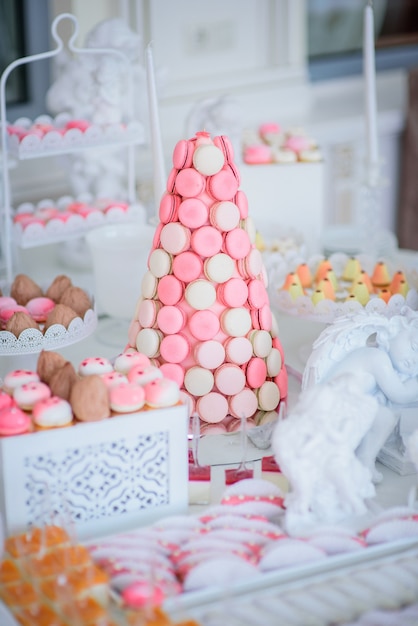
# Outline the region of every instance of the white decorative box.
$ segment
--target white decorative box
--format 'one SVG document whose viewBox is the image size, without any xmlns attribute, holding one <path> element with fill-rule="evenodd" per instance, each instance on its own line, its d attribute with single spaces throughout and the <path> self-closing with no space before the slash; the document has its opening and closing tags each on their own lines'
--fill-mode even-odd
<svg viewBox="0 0 418 626">
<path fill-rule="evenodd" d="M 186 513 L 188 505 L 188 414 L 185 404 L 173 407 L 135 413 L 106 420 L 0 439 L 0 508 L 7 535 L 22 531 L 29 526 L 58 521 L 75 529 L 78 538 L 86 539 L 149 523 L 164 515 Z"/>
<path fill-rule="evenodd" d="M 257 228 L 266 239 L 279 237 L 293 232 L 302 236 L 308 248 L 310 253 L 319 252 L 321 247 L 321 237 L 326 220 L 325 209 L 325 169 L 324 162 L 309 163 L 250 165 L 244 163 L 240 165 L 241 181 L 241 188 L 246 194 L 249 204 L 249 214 L 254 221 Z"/>
</svg>

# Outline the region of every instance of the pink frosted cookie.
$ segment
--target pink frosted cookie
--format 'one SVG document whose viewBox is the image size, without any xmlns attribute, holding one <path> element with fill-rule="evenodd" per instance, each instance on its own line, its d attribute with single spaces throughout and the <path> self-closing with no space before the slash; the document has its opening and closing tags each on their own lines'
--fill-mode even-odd
<svg viewBox="0 0 418 626">
<path fill-rule="evenodd" d="M 161 303 L 153 299 L 146 299 L 139 303 L 137 316 L 141 327 L 146 328 L 152 328 L 155 324 L 157 317 L 158 312 L 161 306 Z"/>
<path fill-rule="evenodd" d="M 136 609 L 146 607 L 157 607 L 161 605 L 167 597 L 161 585 L 155 583 L 155 581 L 147 580 L 147 578 L 144 574 L 144 580 L 134 582 L 124 589 L 122 593 L 122 599 L 125 605 Z"/>
<path fill-rule="evenodd" d="M 180 222 L 185 226 L 194 229 L 198 228 L 206 224 L 208 220 L 208 211 L 204 202 L 198 198 L 191 198 L 183 200 L 178 209 L 178 217 Z"/>
<path fill-rule="evenodd" d="M 143 365 L 139 364 L 133 366 L 129 371 L 127 375 L 129 382 L 138 385 L 143 386 L 152 381 L 159 378 L 164 376 L 159 368 L 152 365 Z"/>
<path fill-rule="evenodd" d="M 162 379 L 157 379 L 147 384 L 144 389 L 145 393 L 145 401 L 147 405 L 153 408 L 161 408 L 175 405 L 179 402 L 180 396 L 180 391 L 178 386 L 174 381 L 167 378 L 160 378 Z"/>
<path fill-rule="evenodd" d="M 205 177 L 193 168 L 186 168 L 179 171 L 175 179 L 175 188 L 177 193 L 186 198 L 190 198 L 198 196 L 205 189 Z"/>
<path fill-rule="evenodd" d="M 170 254 L 176 255 L 189 249 L 190 245 L 191 233 L 189 228 L 177 222 L 171 222 L 163 226 L 160 236 L 161 240 L 161 246 Z"/>
<path fill-rule="evenodd" d="M 210 210 L 210 224 L 220 230 L 227 232 L 232 230 L 237 227 L 238 227 L 240 218 L 240 211 L 236 204 L 230 201 L 223 202 L 220 202 L 213 204 Z"/>
<path fill-rule="evenodd" d="M 193 232 L 191 239 L 191 247 L 195 252 L 203 257 L 210 257 L 220 252 L 223 242 L 222 234 L 217 229 L 212 226 L 203 226 Z"/>
<path fill-rule="evenodd" d="M 186 336 L 180 333 L 171 335 L 167 335 L 161 340 L 160 352 L 163 359 L 170 363 L 181 363 L 188 357 L 190 350 L 190 343 Z"/>
<path fill-rule="evenodd" d="M 217 289 L 217 293 L 219 301 L 226 306 L 231 307 L 242 307 L 247 302 L 248 296 L 248 287 L 246 282 L 242 278 L 234 277 L 222 284 L 218 285 Z"/>
<path fill-rule="evenodd" d="M 234 203 L 238 206 L 240 213 L 240 218 L 243 220 L 247 218 L 248 216 L 248 199 L 246 195 L 242 190 L 238 190 L 236 194 L 234 199 Z"/>
<path fill-rule="evenodd" d="M 184 251 L 176 256 L 173 261 L 173 274 L 179 281 L 190 282 L 199 278 L 203 271 L 203 263 L 201 257 L 193 251 Z"/>
<path fill-rule="evenodd" d="M 103 357 L 88 357 L 81 362 L 78 367 L 78 372 L 80 376 L 87 376 L 95 374 L 100 375 L 113 371 L 113 367 L 111 363 L 107 358 Z"/>
<path fill-rule="evenodd" d="M 128 382 L 126 375 L 121 373 L 122 372 L 115 371 L 111 371 L 113 372 L 108 372 L 100 376 L 105 383 L 108 388 L 110 388 L 119 384 L 123 382 Z"/>
<path fill-rule="evenodd" d="M 115 371 L 126 375 L 133 366 L 147 366 L 151 364 L 150 360 L 147 356 L 136 351 L 132 350 L 133 351 L 126 351 L 122 353 L 117 356 L 114 362 L 114 367 Z"/>
<path fill-rule="evenodd" d="M 31 410 L 37 402 L 47 399 L 51 396 L 51 391 L 48 385 L 42 382 L 36 382 L 32 382 L 21 385 L 16 388 L 13 393 L 13 397 L 18 407 L 24 410 Z"/>
<path fill-rule="evenodd" d="M 232 363 L 224 363 L 214 372 L 215 384 L 219 391 L 227 396 L 234 395 L 240 392 L 244 389 L 246 380 L 245 374 L 239 366 Z"/>
<path fill-rule="evenodd" d="M 195 345 L 194 354 L 197 364 L 204 368 L 212 370 L 220 366 L 225 361 L 225 348 L 221 342 L 214 340 L 205 340 Z"/>
<path fill-rule="evenodd" d="M 39 375 L 35 371 L 18 369 L 10 372 L 6 375 L 3 382 L 4 384 L 4 388 L 8 393 L 13 394 L 14 390 L 19 386 L 33 382 L 39 382 L 40 380 Z"/>
<path fill-rule="evenodd" d="M 168 275 L 164 276 L 159 280 L 157 290 L 158 296 L 161 301 L 164 305 L 175 305 L 182 299 L 184 292 L 184 284 L 176 276 Z"/>
<path fill-rule="evenodd" d="M 159 367 L 163 377 L 174 381 L 180 388 L 183 384 L 184 380 L 184 368 L 180 364 L 174 363 L 164 363 Z"/>
<path fill-rule="evenodd" d="M 255 415 L 258 408 L 258 401 L 257 396 L 253 390 L 246 387 L 241 391 L 234 395 L 229 400 L 229 410 L 231 414 L 237 418 L 243 418 L 241 417 L 249 418 Z"/>
<path fill-rule="evenodd" d="M 70 403 L 64 399 L 57 396 L 52 396 L 36 402 L 32 412 L 34 423 L 39 427 L 46 428 L 66 426 L 72 422 L 73 418 L 72 409 Z"/>
<path fill-rule="evenodd" d="M 237 192 L 239 187 L 239 175 L 237 178 L 237 174 L 231 167 L 231 165 L 226 165 L 225 167 L 213 176 L 208 177 L 207 182 L 207 187 L 208 191 L 212 197 L 220 201 L 225 201 L 232 200 Z"/>
<path fill-rule="evenodd" d="M 191 167 L 193 162 L 193 158 L 194 146 L 192 141 L 188 140 L 179 140 L 176 144 L 173 151 L 172 160 L 174 168 L 180 170 Z"/>
<path fill-rule="evenodd" d="M 120 413 L 127 413 L 133 411 L 137 411 L 143 407 L 145 403 L 145 392 L 143 387 L 134 383 L 126 382 L 128 383 L 122 383 L 109 389 L 109 396 L 110 408 L 114 411 Z"/>
<path fill-rule="evenodd" d="M 189 319 L 188 328 L 195 339 L 202 341 L 213 339 L 220 329 L 220 324 L 218 316 L 212 310 L 201 310 L 193 313 Z"/>
<path fill-rule="evenodd" d="M 157 318 L 157 323 L 160 330 L 165 334 L 175 334 L 181 331 L 185 324 L 186 318 L 181 308 L 175 306 L 167 305 L 161 308 L 158 313 Z"/>
<path fill-rule="evenodd" d="M 262 280 L 258 279 L 251 279 L 248 284 L 248 301 L 251 308 L 260 308 L 268 303 L 268 296 L 266 288 Z"/>
<path fill-rule="evenodd" d="M 235 228 L 227 233 L 225 239 L 225 247 L 228 254 L 234 259 L 241 259 L 247 256 L 251 249 L 251 244 L 250 239 L 247 232 L 240 228 Z"/>
<path fill-rule="evenodd" d="M 226 360 L 230 362 L 235 364 L 242 365 L 248 362 L 253 355 L 253 350 L 252 345 L 249 339 L 245 337 L 235 337 L 228 339 L 225 343 Z"/>
<path fill-rule="evenodd" d="M 180 200 L 179 196 L 172 194 L 165 193 L 161 199 L 159 209 L 159 215 L 160 221 L 164 224 L 168 223 L 177 219 L 178 213 L 178 208 L 180 204 Z"/>
<path fill-rule="evenodd" d="M 30 417 L 23 411 L 19 408 L 14 406 L 12 407 L 3 409 L 0 413 L 0 436 L 10 436 L 22 434 L 30 431 L 32 423 Z"/>
<path fill-rule="evenodd" d="M 271 142 L 275 140 L 282 135 L 282 131 L 281 126 L 275 122 L 265 122 L 260 125 L 258 131 L 260 136 L 264 141 Z"/>
<path fill-rule="evenodd" d="M 254 357 L 249 360 L 245 370 L 247 382 L 248 387 L 252 389 L 258 389 L 266 381 L 267 373 L 267 367 L 264 359 L 258 357 Z"/>
<path fill-rule="evenodd" d="M 48 315 L 55 307 L 55 302 L 51 299 L 47 297 L 35 297 L 30 300 L 26 303 L 26 307 L 29 313 L 33 319 L 37 322 L 45 322 Z"/>
<path fill-rule="evenodd" d="M 210 392 L 198 398 L 196 405 L 197 413 L 198 411 L 200 417 L 204 422 L 211 423 L 217 423 L 222 421 L 228 413 L 228 401 L 222 393 L 214 392 Z"/>
</svg>

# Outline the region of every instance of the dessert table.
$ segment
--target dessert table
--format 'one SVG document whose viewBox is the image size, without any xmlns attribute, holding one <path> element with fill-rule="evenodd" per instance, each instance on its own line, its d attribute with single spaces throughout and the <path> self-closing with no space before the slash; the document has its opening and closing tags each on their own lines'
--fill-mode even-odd
<svg viewBox="0 0 418 626">
<path fill-rule="evenodd" d="M 306 607 L 317 607 L 318 597 L 336 598 L 364 584 L 367 588 L 367 609 L 376 606 L 389 608 L 390 601 L 382 604 L 382 588 L 378 585 L 379 580 L 386 580 L 384 587 L 390 586 L 390 575 L 393 570 L 403 579 L 406 575 L 403 567 L 418 562 L 418 540 L 405 539 L 371 552 L 369 560 L 348 555 L 337 557 L 332 567 L 318 568 L 309 566 L 294 568 L 290 574 L 285 571 L 268 574 L 263 581 L 243 583 L 230 590 L 215 589 L 193 595 L 183 602 L 174 600 L 167 605 L 171 615 L 179 617 L 190 614 L 205 625 L 220 624 L 227 609 L 231 617 L 231 624 L 274 624 L 272 614 L 284 614 L 289 608 L 282 603 L 282 597 L 291 597 L 294 604 L 307 602 Z M 289 388 L 288 407 L 298 400 L 302 372 L 314 342 L 326 325 L 275 311 L 289 375 Z M 113 359 L 125 346 L 124 339 L 127 335 L 129 320 L 113 320 L 99 312 L 97 329 L 81 342 L 61 348 L 59 352 L 76 367 L 86 356 L 101 356 Z M 383 479 L 376 487 L 376 497 L 368 503 L 368 513 L 361 518 L 348 521 L 354 526 L 364 529 L 371 518 L 389 508 L 405 506 L 413 500 L 418 483 L 417 474 L 401 476 L 379 463 Z M 87 269 L 69 269 L 56 258 L 56 249 L 50 246 L 50 250 L 36 251 L 36 264 L 30 253 L 22 260 L 21 271 L 29 271 L 34 280 L 47 281 L 59 273 L 68 273 L 77 284 L 94 293 L 93 274 Z M 202 481 L 189 483 L 189 499 L 188 514 L 198 514 L 220 499 L 219 486 L 213 491 L 209 482 Z M 295 612 L 285 623 L 303 625 L 333 623 L 322 621 L 313 613 L 307 617 L 306 611 Z M 14 362 L 15 357 L 4 357 L 0 363 L 0 377 L 14 367 L 31 367 L 31 363 Z M 286 490 L 287 486 L 286 478 L 276 472 L 263 472 L 260 476 Z M 0 604 L 0 623 L 4 626 L 16 626 L 6 613 L 3 617 L 4 607 Z M 418 568 L 411 573 L 408 569 L 408 576 L 412 577 L 411 585 L 418 585 Z M 230 441 L 239 441 L 240 433 L 224 436 Z M 417 254 L 407 252 L 411 262 L 418 265 Z M 210 455 L 211 437 L 206 442 Z M 374 584 L 374 570 L 380 572 Z M 219 446 L 215 435 L 212 445 Z M 397 599 L 392 596 L 393 609 Z M 272 452 L 267 450 L 262 453 L 267 455 Z"/>
</svg>

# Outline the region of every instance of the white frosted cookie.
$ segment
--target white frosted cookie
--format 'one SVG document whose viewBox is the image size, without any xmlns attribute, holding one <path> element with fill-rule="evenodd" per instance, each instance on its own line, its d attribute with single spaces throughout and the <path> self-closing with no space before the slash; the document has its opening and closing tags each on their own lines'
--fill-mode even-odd
<svg viewBox="0 0 418 626">
<path fill-rule="evenodd" d="M 73 416 L 70 403 L 64 399 L 57 396 L 52 396 L 40 401 L 34 406 L 32 413 L 34 423 L 38 426 L 44 428 L 61 427 L 66 426 L 72 422 Z"/>
<path fill-rule="evenodd" d="M 113 366 L 110 361 L 110 360 L 104 357 L 88 357 L 81 362 L 78 367 L 78 373 L 82 376 L 87 376 L 96 374 L 101 375 L 113 371 Z"/>
</svg>

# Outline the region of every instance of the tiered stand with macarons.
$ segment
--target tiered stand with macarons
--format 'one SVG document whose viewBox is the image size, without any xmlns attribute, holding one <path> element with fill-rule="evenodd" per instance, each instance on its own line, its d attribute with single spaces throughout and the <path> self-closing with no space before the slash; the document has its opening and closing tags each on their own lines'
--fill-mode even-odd
<svg viewBox="0 0 418 626">
<path fill-rule="evenodd" d="M 178 141 L 173 152 L 173 165 L 159 207 L 159 219 L 148 261 L 148 270 L 143 277 L 140 297 L 129 331 L 128 344 L 155 361 L 167 377 L 176 380 L 189 404 L 191 414 L 197 412 L 206 431 L 219 434 L 235 430 L 244 418 L 252 425 L 262 420 L 266 413 L 276 411 L 287 394 L 287 377 L 277 324 L 271 310 L 266 285 L 266 274 L 261 254 L 255 244 L 256 228 L 249 214 L 246 195 L 240 188 L 240 174 L 235 164 L 231 143 L 226 136 L 211 137 L 208 132 L 199 132 L 191 139 Z"/>
</svg>

